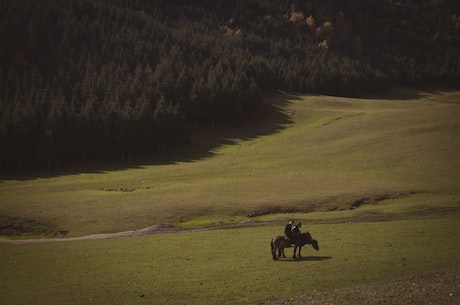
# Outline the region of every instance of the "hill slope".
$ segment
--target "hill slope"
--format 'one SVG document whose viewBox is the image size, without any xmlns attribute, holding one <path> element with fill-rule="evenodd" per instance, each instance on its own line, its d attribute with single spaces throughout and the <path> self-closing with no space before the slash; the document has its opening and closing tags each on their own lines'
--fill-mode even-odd
<svg viewBox="0 0 460 305">
<path fill-rule="evenodd" d="M 459 119 L 460 95 L 458 91 L 410 92 L 411 97 L 384 99 L 355 99 L 326 96 L 277 96 L 267 102 L 289 118 L 276 132 L 254 137 L 264 126 L 248 125 L 228 137 L 228 143 L 216 148 L 208 158 L 160 165 L 148 165 L 122 170 L 88 173 L 20 181 L 3 181 L 0 185 L 0 214 L 10 219 L 30 219 L 55 226 L 56 230 L 67 231 L 73 236 L 95 233 L 115 232 L 143 228 L 158 223 L 181 223 L 204 218 L 207 222 L 215 220 L 230 222 L 245 219 L 246 216 L 280 212 L 347 209 L 364 204 L 399 198 L 411 201 L 416 205 L 458 207 L 460 164 L 458 160 L 460 123 Z"/>
</svg>

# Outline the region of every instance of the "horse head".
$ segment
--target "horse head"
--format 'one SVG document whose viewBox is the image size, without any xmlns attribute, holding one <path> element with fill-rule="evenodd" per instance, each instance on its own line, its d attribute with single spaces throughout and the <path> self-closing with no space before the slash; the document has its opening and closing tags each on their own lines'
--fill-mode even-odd
<svg viewBox="0 0 460 305">
<path fill-rule="evenodd" d="M 306 240 L 305 244 L 311 244 L 314 249 L 318 251 L 319 249 L 318 241 L 312 238 L 311 234 L 309 232 L 305 232 L 304 235 Z"/>
<path fill-rule="evenodd" d="M 318 241 L 313 239 L 312 240 L 312 247 L 316 250 L 318 251 L 319 249 Z"/>
</svg>

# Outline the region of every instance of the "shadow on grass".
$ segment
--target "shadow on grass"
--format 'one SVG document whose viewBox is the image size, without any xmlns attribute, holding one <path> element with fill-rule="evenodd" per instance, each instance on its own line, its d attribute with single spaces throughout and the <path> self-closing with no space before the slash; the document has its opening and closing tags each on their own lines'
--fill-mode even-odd
<svg viewBox="0 0 460 305">
<path fill-rule="evenodd" d="M 128 160 L 124 156 L 99 158 L 95 160 L 76 161 L 68 162 L 63 161 L 51 166 L 35 167 L 24 165 L 19 169 L 6 172 L 0 169 L 0 180 L 33 180 L 39 178 L 47 178 L 78 174 L 95 174 L 128 169 L 142 168 L 153 165 L 164 165 L 185 162 L 192 162 L 207 159 L 213 157 L 219 147 L 226 145 L 237 145 L 241 142 L 273 134 L 280 132 L 292 123 L 290 115 L 283 110 L 293 100 L 300 98 L 300 96 L 285 94 L 277 94 L 264 99 L 257 109 L 245 117 L 230 123 L 220 124 L 207 123 L 201 124 L 189 122 L 187 126 L 187 140 L 168 148 L 163 148 L 159 151 L 134 155 Z"/>
<path fill-rule="evenodd" d="M 21 169 L 13 170 L 6 172 L 0 168 L 0 180 L 32 180 L 38 178 L 46 178 L 85 173 L 94 174 L 120 170 L 142 168 L 147 166 L 172 164 L 182 162 L 193 162 L 213 157 L 216 153 L 216 149 L 224 145 L 236 145 L 240 142 L 273 134 L 280 132 L 292 123 L 291 115 L 284 110 L 291 100 L 302 99 L 304 95 L 281 93 L 265 98 L 258 108 L 244 118 L 220 125 L 211 123 L 201 124 L 190 122 L 186 125 L 187 139 L 173 146 L 153 152 L 138 154 L 134 154 L 129 158 L 122 156 L 101 157 L 92 160 L 67 162 L 63 161 L 42 167 L 31 168 L 24 164 Z M 357 97 L 367 99 L 410 100 L 421 99 L 428 95 L 438 95 L 457 90 L 450 88 L 433 86 L 429 88 L 418 88 L 396 87 L 384 92 L 357 96 Z"/>
<path fill-rule="evenodd" d="M 427 86 L 411 87 L 403 87 L 397 86 L 391 87 L 385 90 L 378 92 L 367 93 L 356 96 L 350 96 L 355 98 L 372 99 L 400 100 L 416 100 L 424 98 L 428 95 L 440 95 L 451 92 L 457 91 L 460 89 L 451 85 L 425 85 Z"/>
<path fill-rule="evenodd" d="M 332 259 L 332 257 L 330 256 L 303 256 L 303 257 L 280 259 L 279 261 L 288 262 L 292 262 L 309 261 L 323 261 Z"/>
</svg>

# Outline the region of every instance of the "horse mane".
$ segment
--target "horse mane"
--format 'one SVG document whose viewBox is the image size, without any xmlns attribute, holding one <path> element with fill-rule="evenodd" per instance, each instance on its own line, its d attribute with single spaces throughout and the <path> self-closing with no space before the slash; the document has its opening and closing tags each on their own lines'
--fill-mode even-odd
<svg viewBox="0 0 460 305">
<path fill-rule="evenodd" d="M 296 235 L 294 235 L 294 240 L 298 241 L 296 242 L 294 243 L 305 244 L 310 244 L 314 242 L 314 241 L 310 233 L 308 232 L 304 232 Z"/>
</svg>

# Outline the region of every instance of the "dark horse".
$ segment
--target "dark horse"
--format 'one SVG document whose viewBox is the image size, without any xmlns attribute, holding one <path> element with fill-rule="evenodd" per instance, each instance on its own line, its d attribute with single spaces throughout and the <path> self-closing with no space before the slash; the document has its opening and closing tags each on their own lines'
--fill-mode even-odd
<svg viewBox="0 0 460 305">
<path fill-rule="evenodd" d="M 297 248 L 299 249 L 298 253 L 298 257 L 301 257 L 300 250 L 301 252 L 301 247 L 307 244 L 311 244 L 315 250 L 319 250 L 318 241 L 313 239 L 309 232 L 299 234 L 294 235 L 292 241 L 288 240 L 285 236 L 276 236 L 272 238 L 271 243 L 271 249 L 273 260 L 278 260 L 278 258 L 282 256 L 285 257 L 284 252 L 284 248 L 294 247 L 294 253 L 293 258 L 296 258 L 296 252 Z M 278 250 L 278 256 L 275 254 Z"/>
</svg>

